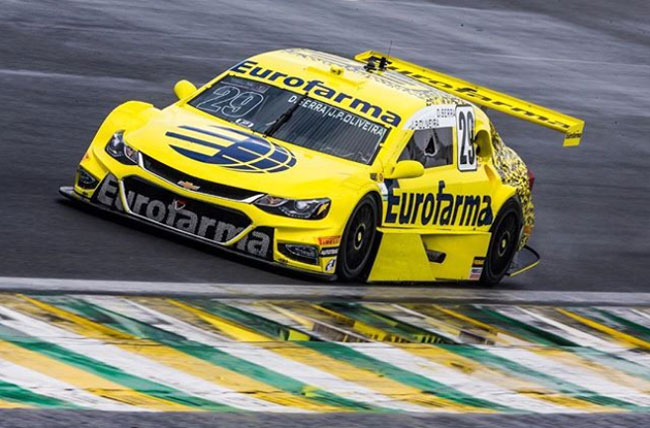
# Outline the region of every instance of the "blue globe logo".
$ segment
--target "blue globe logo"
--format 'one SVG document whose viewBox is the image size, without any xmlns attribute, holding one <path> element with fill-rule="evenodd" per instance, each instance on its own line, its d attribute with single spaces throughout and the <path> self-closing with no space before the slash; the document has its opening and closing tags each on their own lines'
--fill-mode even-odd
<svg viewBox="0 0 650 428">
<path fill-rule="evenodd" d="M 209 140 L 184 133 L 170 131 L 166 132 L 166 136 L 180 140 L 186 141 L 219 150 L 214 154 L 208 155 L 171 144 L 172 149 L 185 156 L 197 161 L 216 165 L 236 171 L 256 173 L 269 173 L 285 171 L 292 167 L 296 164 L 296 158 L 294 154 L 284 147 L 257 136 L 235 129 L 218 126 L 211 126 L 209 130 L 190 126 L 180 126 L 178 128 L 211 137 Z"/>
</svg>

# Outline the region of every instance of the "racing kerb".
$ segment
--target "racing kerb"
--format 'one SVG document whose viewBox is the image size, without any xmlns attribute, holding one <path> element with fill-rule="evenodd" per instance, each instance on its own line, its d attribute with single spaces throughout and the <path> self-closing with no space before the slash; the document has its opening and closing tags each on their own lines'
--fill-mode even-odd
<svg viewBox="0 0 650 428">
<path fill-rule="evenodd" d="M 525 293 L 502 291 L 409 287 L 374 287 L 151 283 L 13 278 L 0 279 L 0 408 L 92 409 L 114 411 L 181 411 L 306 413 L 337 412 L 392 413 L 543 413 L 646 412 L 650 407 L 650 294 L 576 293 L 570 297 L 550 292 Z"/>
</svg>

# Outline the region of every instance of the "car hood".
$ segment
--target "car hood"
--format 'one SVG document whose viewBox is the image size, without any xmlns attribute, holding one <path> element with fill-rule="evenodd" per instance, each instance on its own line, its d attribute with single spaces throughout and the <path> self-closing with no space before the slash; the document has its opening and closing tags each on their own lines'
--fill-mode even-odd
<svg viewBox="0 0 650 428">
<path fill-rule="evenodd" d="M 229 124 L 190 110 L 186 107 L 172 106 L 155 116 L 142 127 L 125 133 L 125 142 L 144 154 L 188 175 L 188 181 L 192 177 L 264 193 L 285 197 L 304 198 L 328 196 L 334 192 L 345 182 L 349 182 L 368 174 L 369 166 L 341 159 L 253 133 L 244 128 Z"/>
</svg>

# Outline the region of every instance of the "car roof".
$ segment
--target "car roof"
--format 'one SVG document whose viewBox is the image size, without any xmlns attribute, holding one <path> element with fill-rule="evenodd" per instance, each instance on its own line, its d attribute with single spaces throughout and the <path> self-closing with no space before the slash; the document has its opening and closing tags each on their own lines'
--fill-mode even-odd
<svg viewBox="0 0 650 428">
<path fill-rule="evenodd" d="M 331 54 L 303 48 L 294 48 L 267 52 L 254 56 L 232 68 L 233 71 L 242 64 L 246 63 L 245 69 L 250 72 L 254 68 L 259 67 L 258 74 L 263 70 L 271 70 L 286 75 L 299 77 L 305 81 L 316 80 L 323 82 L 327 86 L 349 95 L 351 99 L 357 99 L 381 107 L 384 112 L 392 112 L 400 117 L 400 124 L 392 123 L 392 125 L 403 125 L 405 120 L 425 107 L 435 105 L 445 105 L 468 104 L 468 102 L 404 75 L 390 70 L 369 72 L 364 68 L 365 64 L 354 60 Z M 342 105 L 344 109 L 351 110 L 350 106 Z"/>
</svg>

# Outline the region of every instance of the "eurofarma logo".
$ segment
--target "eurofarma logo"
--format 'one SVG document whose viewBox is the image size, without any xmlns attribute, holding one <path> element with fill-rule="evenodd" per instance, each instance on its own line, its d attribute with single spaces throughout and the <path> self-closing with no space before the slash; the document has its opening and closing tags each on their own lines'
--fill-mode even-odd
<svg viewBox="0 0 650 428">
<path fill-rule="evenodd" d="M 491 205 L 491 197 L 487 195 L 459 195 L 445 192 L 446 183 L 439 180 L 437 193 L 418 193 L 408 192 L 394 193 L 396 189 L 392 186 L 388 187 L 387 207 L 385 219 L 386 223 L 434 225 L 447 226 L 485 226 L 493 223 L 493 215 Z"/>
<path fill-rule="evenodd" d="M 312 93 L 317 96 L 322 97 L 355 112 L 359 113 L 368 114 L 386 124 L 393 126 L 398 126 L 402 120 L 400 116 L 392 111 L 384 110 L 381 106 L 372 104 L 366 101 L 330 87 L 326 86 L 324 82 L 317 80 L 311 80 L 307 81 L 300 77 L 288 75 L 269 68 L 261 67 L 256 61 L 246 60 L 231 68 L 232 72 L 249 75 L 256 78 L 260 78 L 272 82 L 281 82 L 288 87 L 295 88 L 303 92 Z"/>
</svg>

